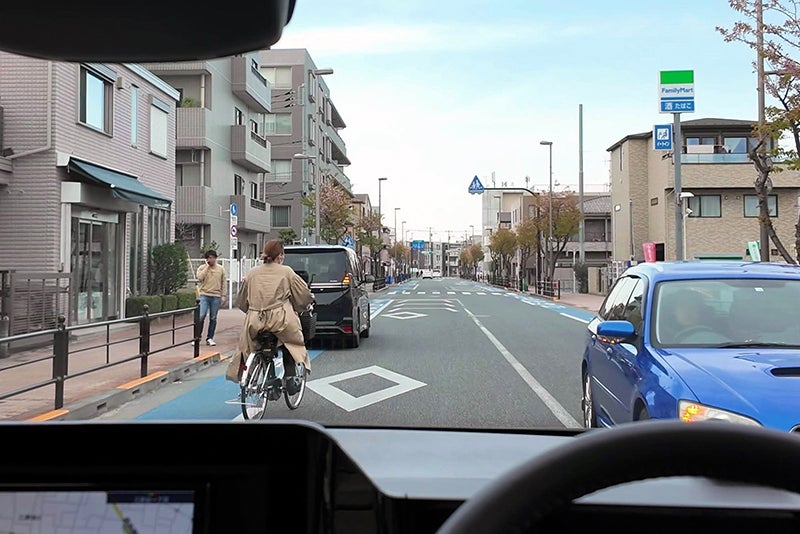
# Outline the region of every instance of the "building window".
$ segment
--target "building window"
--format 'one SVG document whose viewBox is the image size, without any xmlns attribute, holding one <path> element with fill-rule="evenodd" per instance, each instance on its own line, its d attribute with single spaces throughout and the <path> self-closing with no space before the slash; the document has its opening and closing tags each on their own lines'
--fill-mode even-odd
<svg viewBox="0 0 800 534">
<path fill-rule="evenodd" d="M 276 113 L 274 114 L 267 114 L 265 118 L 265 135 L 292 134 L 291 114 L 287 113 Z"/>
<path fill-rule="evenodd" d="M 620 145 L 618 153 L 619 159 L 619 170 L 621 171 L 623 170 L 624 154 L 624 145 Z"/>
<path fill-rule="evenodd" d="M 259 127 L 258 122 L 252 119 L 250 121 L 251 132 L 257 134 L 255 135 L 259 135 Z"/>
<path fill-rule="evenodd" d="M 756 195 L 743 195 L 744 217 L 759 217 L 758 196 Z M 777 195 L 768 195 L 767 199 L 767 203 L 770 217 L 778 217 Z"/>
<path fill-rule="evenodd" d="M 253 199 L 258 199 L 258 183 L 250 181 L 250 198 Z"/>
<path fill-rule="evenodd" d="M 271 83 L 274 88 L 279 89 L 283 89 L 292 88 L 292 66 L 285 66 L 283 67 L 261 67 L 260 70 L 261 74 Z"/>
<path fill-rule="evenodd" d="M 237 125 L 243 125 L 244 123 L 244 116 L 243 112 L 239 108 L 235 107 L 235 113 L 234 124 Z"/>
<path fill-rule="evenodd" d="M 169 209 L 148 208 L 148 248 L 152 249 L 152 247 L 171 242 L 171 237 L 170 233 L 171 225 L 171 213 Z"/>
<path fill-rule="evenodd" d="M 686 137 L 686 145 L 716 145 L 716 137 Z"/>
<path fill-rule="evenodd" d="M 275 228 L 285 228 L 290 227 L 290 206 L 271 206 L 270 210 L 271 212 L 271 226 Z"/>
<path fill-rule="evenodd" d="M 130 110 L 131 114 L 131 145 L 135 148 L 138 144 L 138 102 L 139 92 L 138 87 L 132 85 L 130 93 L 131 97 L 131 106 Z"/>
<path fill-rule="evenodd" d="M 80 73 L 80 122 L 86 125 L 109 134 L 112 130 L 112 103 L 113 93 L 111 80 L 83 66 Z"/>
<path fill-rule="evenodd" d="M 721 217 L 721 195 L 697 195 L 688 199 L 688 207 L 691 211 L 688 217 L 702 217 L 706 218 Z"/>
<path fill-rule="evenodd" d="M 292 181 L 292 161 L 288 159 L 281 159 L 277 160 L 271 160 L 271 172 L 264 175 L 267 182 L 288 182 Z"/>
<path fill-rule="evenodd" d="M 244 190 L 245 182 L 243 178 L 239 175 L 235 174 L 234 177 L 234 195 L 240 196 L 244 194 Z"/>
<path fill-rule="evenodd" d="M 166 158 L 168 153 L 168 123 L 169 105 L 154 97 L 152 99 L 150 113 L 150 152 L 159 156 Z"/>
</svg>

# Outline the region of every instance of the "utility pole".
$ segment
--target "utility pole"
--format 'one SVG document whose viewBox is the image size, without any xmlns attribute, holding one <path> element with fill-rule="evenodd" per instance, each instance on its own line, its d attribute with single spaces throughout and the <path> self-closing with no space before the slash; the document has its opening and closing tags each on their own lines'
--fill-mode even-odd
<svg viewBox="0 0 800 534">
<path fill-rule="evenodd" d="M 432 227 L 429 227 L 429 236 L 430 248 L 428 262 L 428 268 L 431 269 L 433 268 L 433 250 L 432 231 Z"/>
<path fill-rule="evenodd" d="M 579 255 L 581 264 L 585 264 L 585 237 L 584 204 L 584 178 L 583 155 L 583 105 L 579 103 L 579 175 L 578 179 L 579 183 L 579 204 L 581 216 L 579 226 Z"/>
<path fill-rule="evenodd" d="M 765 120 L 765 81 L 764 58 L 763 52 L 764 48 L 763 33 L 764 33 L 763 20 L 763 0 L 759 0 L 756 7 L 757 21 L 757 54 L 758 116 L 759 138 L 764 141 L 763 127 Z M 768 228 L 765 222 L 769 216 L 768 197 L 763 199 L 759 198 L 760 246 L 760 262 L 770 262 L 770 248 Z M 758 151 L 763 151 L 767 148 L 762 143 Z"/>
</svg>

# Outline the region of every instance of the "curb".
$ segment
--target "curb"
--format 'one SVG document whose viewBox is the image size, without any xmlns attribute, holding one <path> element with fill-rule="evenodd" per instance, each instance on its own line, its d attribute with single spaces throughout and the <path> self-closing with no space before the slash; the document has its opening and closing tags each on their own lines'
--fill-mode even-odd
<svg viewBox="0 0 800 534">
<path fill-rule="evenodd" d="M 234 351 L 228 353 L 210 352 L 202 354 L 169 370 L 156 371 L 145 376 L 119 385 L 112 390 L 90 398 L 81 400 L 63 408 L 49 411 L 27 419 L 29 422 L 77 420 L 83 420 L 92 419 L 102 414 L 120 407 L 129 402 L 171 383 L 177 382 L 188 376 L 195 374 L 231 357 Z"/>
</svg>

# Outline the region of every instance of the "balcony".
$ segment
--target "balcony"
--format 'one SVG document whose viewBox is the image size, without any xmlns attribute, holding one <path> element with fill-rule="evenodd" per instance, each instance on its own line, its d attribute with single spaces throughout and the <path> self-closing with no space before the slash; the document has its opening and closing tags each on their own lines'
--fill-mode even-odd
<svg viewBox="0 0 800 534">
<path fill-rule="evenodd" d="M 203 107 L 181 107 L 177 109 L 176 132 L 176 148 L 212 149 L 211 142 L 207 135 L 207 125 L 210 124 L 210 110 Z"/>
<path fill-rule="evenodd" d="M 211 67 L 209 62 L 205 60 L 200 60 L 196 61 L 174 62 L 143 63 L 139 65 L 160 76 L 196 74 L 211 74 Z"/>
<path fill-rule="evenodd" d="M 331 164 L 328 170 L 328 175 L 343 187 L 344 187 L 347 192 L 352 192 L 352 188 L 351 183 L 349 179 L 344 173 L 342 169 L 338 166 L 334 164 Z"/>
<path fill-rule="evenodd" d="M 271 113 L 271 99 L 272 89 L 270 84 L 260 73 L 252 58 L 246 55 L 231 57 L 231 86 L 233 94 L 246 103 L 251 110 L 263 113 Z"/>
<path fill-rule="evenodd" d="M 214 197 L 212 188 L 207 186 L 178 186 L 176 189 L 176 222 L 180 224 L 211 224 L 212 217 L 218 210 L 218 203 L 214 201 Z M 216 221 L 218 217 L 213 217 Z"/>
<path fill-rule="evenodd" d="M 238 222 L 237 226 L 240 231 L 262 232 L 266 233 L 270 231 L 270 226 L 268 217 L 267 204 L 261 201 L 250 198 L 244 195 L 230 195 L 230 204 L 236 203 L 238 208 Z"/>
<path fill-rule="evenodd" d="M 271 145 L 266 139 L 253 132 L 245 125 L 233 125 L 231 128 L 231 160 L 235 163 L 253 172 L 271 172 Z"/>
<path fill-rule="evenodd" d="M 732 164 L 751 163 L 747 154 L 735 153 L 686 153 L 681 155 L 681 164 Z"/>
</svg>

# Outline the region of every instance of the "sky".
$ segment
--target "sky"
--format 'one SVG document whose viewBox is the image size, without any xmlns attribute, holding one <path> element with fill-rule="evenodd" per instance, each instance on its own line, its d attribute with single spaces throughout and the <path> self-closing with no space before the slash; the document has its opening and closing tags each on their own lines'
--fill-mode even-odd
<svg viewBox="0 0 800 534">
<path fill-rule="evenodd" d="M 275 48 L 307 48 L 317 68 L 334 68 L 334 74 L 325 76 L 332 100 L 348 126 L 340 131 L 352 164 L 345 169 L 355 193 L 367 193 L 377 207 L 380 176 L 388 178 L 379 187 L 385 225 L 407 230 L 407 239 L 423 239 L 431 228 L 434 240 L 461 239 L 473 224 L 478 234 L 481 223 L 481 198 L 467 191 L 474 175 L 487 187 L 503 184 L 524 187 L 528 175 L 531 189 L 548 190 L 550 152 L 539 141 L 551 141 L 554 189 L 579 189 L 579 106 L 583 108 L 583 171 L 585 192 L 609 190 L 609 147 L 628 134 L 650 131 L 654 125 L 672 121 L 672 115 L 658 113 L 658 77 L 661 70 L 695 70 L 696 113 L 682 113 L 682 120 L 713 118 L 757 120 L 756 77 L 753 66 L 754 53 L 742 43 L 726 43 L 715 27 L 729 27 L 740 18 L 725 0 L 563 0 L 559 2 L 539 0 L 298 0 L 294 13 Z"/>
</svg>

